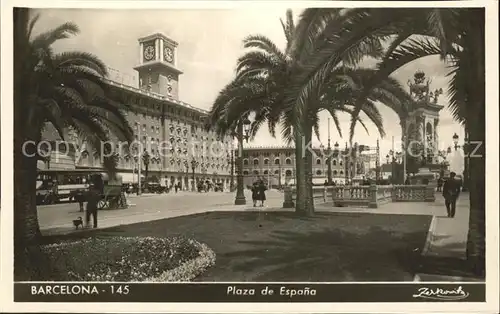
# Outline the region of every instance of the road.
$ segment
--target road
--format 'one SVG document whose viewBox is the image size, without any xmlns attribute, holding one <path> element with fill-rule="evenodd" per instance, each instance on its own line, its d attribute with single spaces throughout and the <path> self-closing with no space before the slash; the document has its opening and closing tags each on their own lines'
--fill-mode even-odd
<svg viewBox="0 0 500 314">
<path fill-rule="evenodd" d="M 218 210 L 244 210 L 252 208 L 251 193 L 247 190 L 245 194 L 247 201 L 247 205 L 237 206 L 234 205 L 235 193 L 223 192 L 212 192 L 206 193 L 184 192 L 165 194 L 154 194 L 137 196 L 133 195 L 129 196 L 128 201 L 132 204 L 128 209 L 100 210 L 98 214 L 99 227 L 108 227 L 116 225 L 133 223 L 200 213 L 207 211 Z M 63 203 L 65 204 L 48 205 L 38 206 L 38 215 L 40 226 L 44 234 L 65 233 L 73 229 L 72 220 L 80 216 L 84 219 L 84 213 L 79 212 L 79 208 L 77 203 Z M 283 193 L 272 190 L 267 192 L 267 198 L 266 207 L 281 207 L 283 200 Z"/>
</svg>

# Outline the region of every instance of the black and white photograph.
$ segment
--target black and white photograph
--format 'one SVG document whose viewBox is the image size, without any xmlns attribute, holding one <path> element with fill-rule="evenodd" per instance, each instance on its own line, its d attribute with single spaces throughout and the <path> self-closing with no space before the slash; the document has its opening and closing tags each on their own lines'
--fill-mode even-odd
<svg viewBox="0 0 500 314">
<path fill-rule="evenodd" d="M 407 313 L 411 308 L 445 311 L 488 313 L 498 310 L 498 241 L 498 2 L 488 1 L 430 2 L 426 1 L 384 2 L 256 2 L 167 1 L 136 3 L 121 1 L 44 3 L 9 1 L 2 3 L 2 160 L 1 209 L 2 291 L 6 291 L 5 311 L 32 311 L 29 302 L 44 305 L 35 311 L 52 311 L 62 304 L 105 302 L 117 309 L 132 310 L 133 303 L 182 303 L 184 311 L 193 303 L 227 303 L 235 314 L 266 303 L 289 312 L 316 312 L 314 303 L 323 304 L 321 312 L 342 311 L 342 304 L 391 303 Z M 97 303 L 96 307 L 78 306 L 78 311 L 107 310 Z M 384 309 L 365 305 L 365 313 Z M 215 307 L 197 306 L 201 312 Z M 134 309 L 150 310 L 147 304 Z"/>
</svg>

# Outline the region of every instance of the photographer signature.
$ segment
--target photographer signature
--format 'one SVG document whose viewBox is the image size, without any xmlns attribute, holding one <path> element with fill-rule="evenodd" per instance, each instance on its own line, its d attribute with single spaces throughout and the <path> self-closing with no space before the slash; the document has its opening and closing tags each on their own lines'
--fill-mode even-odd
<svg viewBox="0 0 500 314">
<path fill-rule="evenodd" d="M 439 288 L 432 289 L 432 288 L 423 287 L 418 289 L 418 293 L 413 295 L 414 298 L 421 298 L 439 300 L 459 300 L 467 298 L 469 295 L 469 293 L 463 290 L 462 286 L 458 286 L 457 288 L 450 290 Z"/>
</svg>

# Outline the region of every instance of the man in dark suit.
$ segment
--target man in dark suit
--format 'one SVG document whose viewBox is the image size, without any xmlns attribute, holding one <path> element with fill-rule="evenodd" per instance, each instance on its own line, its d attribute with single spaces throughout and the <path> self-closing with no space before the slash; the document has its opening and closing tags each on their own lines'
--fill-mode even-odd
<svg viewBox="0 0 500 314">
<path fill-rule="evenodd" d="M 456 203 L 460 193 L 461 187 L 460 181 L 458 181 L 455 177 L 456 174 L 454 172 L 450 172 L 450 178 L 444 183 L 443 190 L 443 195 L 445 199 L 445 203 L 448 215 L 448 217 L 453 218 L 455 215 L 456 207 Z"/>
<path fill-rule="evenodd" d="M 93 227 L 97 229 L 97 223 L 98 223 L 97 219 L 98 203 L 101 199 L 100 195 L 100 191 L 98 187 L 97 188 L 94 184 L 90 184 L 89 190 L 87 198 L 87 203 L 86 220 L 86 226 L 88 227 L 90 223 L 90 218 L 92 215 L 93 221 Z"/>
</svg>

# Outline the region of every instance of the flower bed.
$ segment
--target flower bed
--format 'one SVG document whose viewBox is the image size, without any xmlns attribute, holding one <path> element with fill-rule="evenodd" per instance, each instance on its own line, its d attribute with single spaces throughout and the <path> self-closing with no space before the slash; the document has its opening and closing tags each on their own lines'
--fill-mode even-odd
<svg viewBox="0 0 500 314">
<path fill-rule="evenodd" d="M 207 246 L 194 240 L 177 237 L 173 238 L 133 237 L 111 237 L 109 238 L 90 238 L 72 242 L 65 242 L 47 245 L 43 247 L 57 271 L 54 280 L 78 281 L 190 281 L 215 263 L 215 253 Z"/>
</svg>

